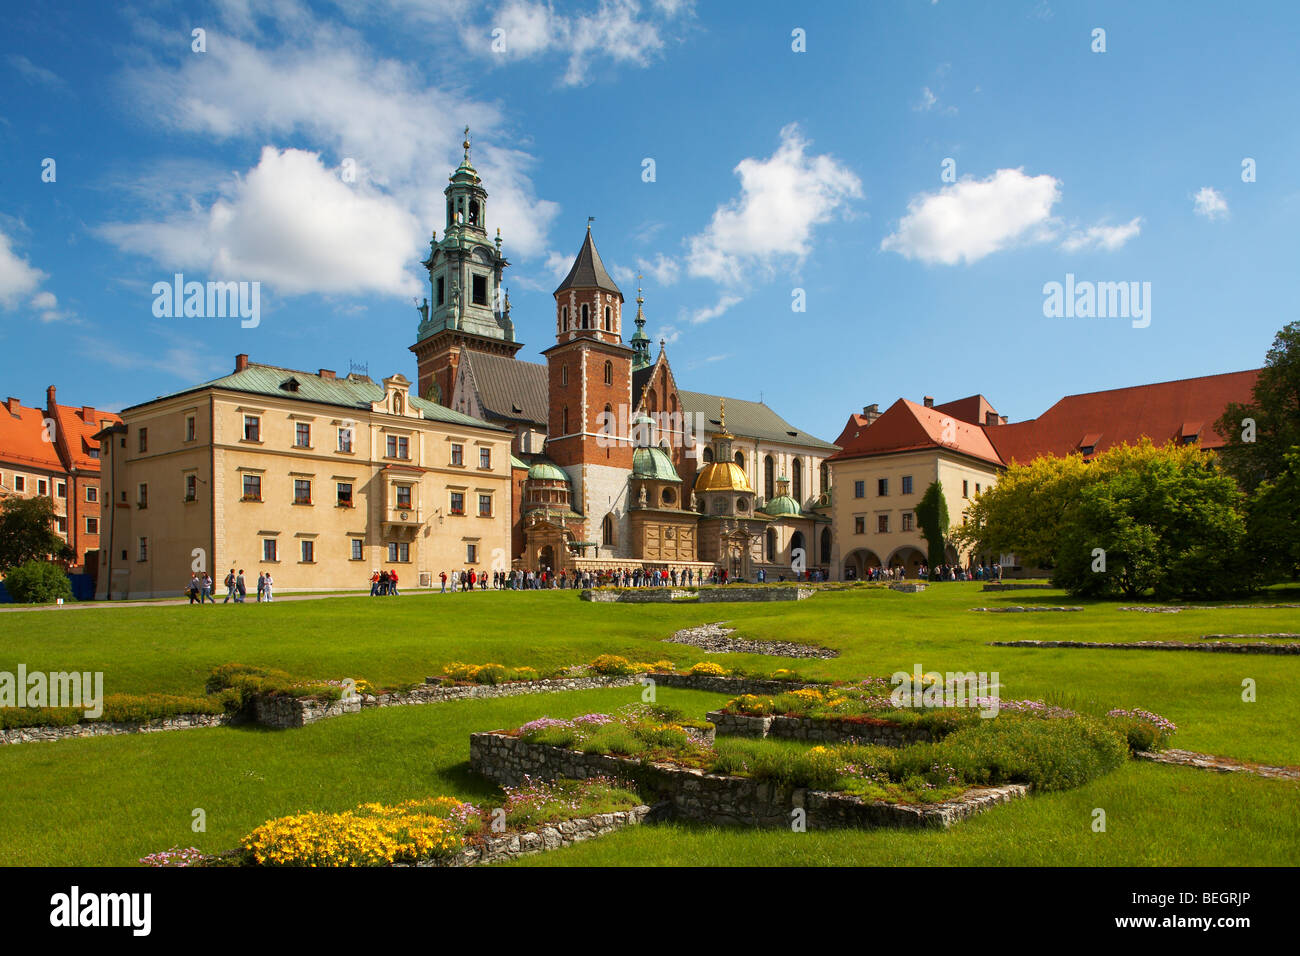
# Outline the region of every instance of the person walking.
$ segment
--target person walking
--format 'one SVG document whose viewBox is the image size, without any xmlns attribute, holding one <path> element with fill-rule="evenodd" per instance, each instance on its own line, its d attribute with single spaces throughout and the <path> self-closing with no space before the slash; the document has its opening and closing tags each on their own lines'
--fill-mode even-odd
<svg viewBox="0 0 1300 956">
<path fill-rule="evenodd" d="M 441 593 L 446 593 L 447 587 L 447 574 L 445 570 L 440 572 L 441 589 Z"/>
<path fill-rule="evenodd" d="M 398 596 L 398 575 L 396 569 L 393 569 L 390 573 L 389 577 L 390 585 L 390 596 Z"/>
<path fill-rule="evenodd" d="M 189 604 L 201 603 L 201 596 L 200 598 L 201 586 L 197 574 L 192 573 L 190 581 L 187 588 L 189 599 Z"/>
<path fill-rule="evenodd" d="M 259 572 L 257 583 L 257 602 L 260 603 L 263 601 L 265 590 L 265 572 Z"/>
<path fill-rule="evenodd" d="M 246 586 L 243 569 L 240 569 L 235 579 L 235 585 L 236 603 L 246 603 Z"/>
<path fill-rule="evenodd" d="M 211 574 L 205 573 L 202 582 L 200 604 L 204 603 L 204 601 L 215 604 L 215 599 L 213 594 L 214 584 Z"/>
<path fill-rule="evenodd" d="M 224 582 L 227 589 L 227 593 L 223 603 L 228 603 L 235 598 L 237 602 L 236 585 L 236 580 L 235 569 L 231 568 Z"/>
<path fill-rule="evenodd" d="M 265 600 L 270 603 L 273 599 L 273 582 L 271 573 L 269 571 L 265 573 L 264 588 Z"/>
<path fill-rule="evenodd" d="M 378 569 L 373 569 L 371 577 L 371 596 L 377 596 L 379 592 L 379 588 L 381 577 Z"/>
</svg>

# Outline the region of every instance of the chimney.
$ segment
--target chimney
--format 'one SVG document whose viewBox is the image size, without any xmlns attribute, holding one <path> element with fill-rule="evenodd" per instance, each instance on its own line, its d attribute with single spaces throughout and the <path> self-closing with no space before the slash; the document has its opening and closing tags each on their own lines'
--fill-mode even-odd
<svg viewBox="0 0 1300 956">
<path fill-rule="evenodd" d="M 52 412 L 54 411 L 56 404 L 56 387 L 52 385 L 47 387 L 46 393 L 47 405 L 47 411 Z"/>
<path fill-rule="evenodd" d="M 923 402 L 926 408 L 934 408 L 934 398 L 931 396 L 924 396 Z"/>
<path fill-rule="evenodd" d="M 1002 415 L 999 420 L 999 424 L 1004 425 L 1008 424 L 1008 416 Z"/>
<path fill-rule="evenodd" d="M 990 426 L 997 425 L 999 416 L 993 411 L 987 411 L 985 418 L 985 425 Z"/>
<path fill-rule="evenodd" d="M 249 357 L 247 353 L 241 353 L 236 355 L 235 366 L 235 373 L 247 369 L 249 363 L 248 361 Z"/>
<path fill-rule="evenodd" d="M 334 380 L 336 377 L 336 372 L 333 370 L 321 368 L 318 373 L 322 379 Z"/>
<path fill-rule="evenodd" d="M 17 417 L 19 414 L 20 404 L 19 399 L 11 396 L 6 400 L 5 405 L 10 414 Z"/>
<path fill-rule="evenodd" d="M 878 403 L 874 403 L 863 407 L 863 417 L 865 417 L 869 426 L 873 422 L 880 417 L 880 415 Z"/>
<path fill-rule="evenodd" d="M 96 420 L 96 410 L 91 406 L 82 406 L 79 412 L 79 417 L 85 422 L 90 425 L 95 425 L 99 423 Z"/>
</svg>

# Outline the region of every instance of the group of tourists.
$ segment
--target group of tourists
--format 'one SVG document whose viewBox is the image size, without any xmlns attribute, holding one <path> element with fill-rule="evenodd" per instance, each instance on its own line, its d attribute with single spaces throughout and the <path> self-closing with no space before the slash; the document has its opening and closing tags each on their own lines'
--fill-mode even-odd
<svg viewBox="0 0 1300 956">
<path fill-rule="evenodd" d="M 187 589 L 190 604 L 216 603 L 214 595 L 214 583 L 210 574 L 192 573 Z M 223 582 L 227 592 L 223 603 L 245 603 L 247 588 L 244 576 L 244 570 L 231 568 Z M 273 600 L 274 584 L 271 572 L 259 572 L 257 583 L 257 599 L 259 603 L 264 601 L 269 602 Z"/>
<path fill-rule="evenodd" d="M 398 587 L 398 575 L 396 569 L 384 570 L 374 569 L 370 578 L 371 587 L 370 596 L 399 596 Z"/>
<path fill-rule="evenodd" d="M 595 587 L 699 587 L 707 584 L 725 585 L 733 580 L 727 568 L 718 566 L 708 570 L 688 567 L 642 568 L 561 569 L 558 573 L 547 566 L 536 570 L 528 569 L 499 570 L 488 572 L 471 569 L 439 573 L 441 593 L 480 590 L 524 590 L 583 589 Z M 820 568 L 793 575 L 793 580 L 824 581 L 827 577 Z M 759 583 L 767 581 L 766 570 L 760 569 L 756 576 Z M 782 573 L 780 580 L 785 582 L 786 576 Z"/>
</svg>

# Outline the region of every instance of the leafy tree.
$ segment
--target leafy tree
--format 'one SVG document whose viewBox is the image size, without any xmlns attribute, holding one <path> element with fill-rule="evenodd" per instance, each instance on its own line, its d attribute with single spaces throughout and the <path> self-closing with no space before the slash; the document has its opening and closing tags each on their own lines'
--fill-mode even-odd
<svg viewBox="0 0 1300 956">
<path fill-rule="evenodd" d="M 1247 509 L 1247 553 L 1261 565 L 1260 572 L 1265 580 L 1273 581 L 1300 576 L 1300 447 L 1293 446 L 1284 459 L 1284 468 L 1279 475 L 1259 485 Z"/>
<path fill-rule="evenodd" d="M 47 561 L 32 559 L 9 571 L 4 580 L 5 586 L 13 600 L 18 603 L 55 603 L 59 597 L 70 601 L 73 596 L 71 583 L 65 571 L 58 566 Z"/>
<path fill-rule="evenodd" d="M 927 560 L 931 570 L 945 563 L 945 548 L 949 526 L 949 518 L 945 495 L 940 482 L 936 480 L 929 485 L 919 502 L 915 511 L 919 527 L 927 542 Z"/>
<path fill-rule="evenodd" d="M 1285 458 L 1288 452 L 1300 443 L 1300 321 L 1288 323 L 1276 336 L 1253 390 L 1252 403 L 1230 403 L 1214 426 L 1227 443 L 1220 451 L 1225 466 L 1244 488 L 1251 492 L 1263 481 L 1278 477 L 1286 470 Z M 1246 420 L 1254 423 L 1253 433 Z"/>
<path fill-rule="evenodd" d="M 66 549 L 65 543 L 53 530 L 55 515 L 53 501 L 48 497 L 25 498 L 11 497 L 0 503 L 0 571 L 6 571 L 33 559 L 41 559 L 51 555 L 62 555 Z"/>
</svg>

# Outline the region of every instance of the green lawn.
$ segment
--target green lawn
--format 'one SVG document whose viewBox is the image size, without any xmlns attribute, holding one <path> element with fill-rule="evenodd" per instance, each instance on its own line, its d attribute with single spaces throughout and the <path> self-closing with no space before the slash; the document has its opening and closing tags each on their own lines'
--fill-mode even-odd
<svg viewBox="0 0 1300 956">
<path fill-rule="evenodd" d="M 743 637 L 820 643 L 842 651 L 837 659 L 798 661 L 748 655 L 708 656 L 725 664 L 767 670 L 783 665 L 833 678 L 912 670 L 999 671 L 1003 697 L 1043 697 L 1066 704 L 1089 700 L 1156 711 L 1179 724 L 1174 746 L 1274 764 L 1300 765 L 1300 743 L 1293 731 L 1300 709 L 1300 658 L 1159 651 L 1038 650 L 986 647 L 988 640 L 1021 638 L 1099 640 L 1194 639 L 1209 633 L 1300 631 L 1300 610 L 1220 610 L 1164 615 L 1121 612 L 1115 604 L 1088 604 L 1081 614 L 978 614 L 972 606 L 1079 603 L 1053 591 L 981 593 L 977 584 L 944 584 L 916 596 L 881 590 L 824 593 L 799 604 L 627 606 L 583 603 L 574 591 L 406 596 L 391 600 L 350 597 L 267 605 L 154 607 L 0 615 L 0 670 L 103 670 L 106 693 L 200 693 L 209 668 L 226 661 L 275 666 L 305 677 L 364 677 L 381 686 L 419 681 L 451 660 L 545 667 L 584 662 L 601 653 L 693 663 L 705 654 L 660 640 L 686 625 L 727 619 Z M 285 732 L 227 728 L 0 747 L 0 864 L 121 864 L 175 844 L 222 850 L 269 817 L 309 809 L 344 809 L 362 802 L 444 793 L 480 800 L 492 790 L 467 774 L 468 733 L 518 724 L 541 715 L 570 716 L 636 699 L 640 688 L 384 709 Z M 678 825 L 622 834 L 539 859 L 543 864 L 690 862 L 869 864 L 875 862 L 1184 864 L 1296 863 L 1298 785 L 1150 765 L 1131 765 L 1080 790 L 1038 795 L 959 825 L 947 834 L 868 833 L 804 834 L 730 832 Z M 660 699 L 699 715 L 725 698 L 664 689 Z M 1108 810 L 1109 833 L 1090 831 L 1092 808 Z M 191 810 L 207 810 L 207 834 L 190 832 Z M 1240 700 L 1245 677 L 1257 684 L 1257 702 Z M 1295 593 L 1271 592 L 1264 601 L 1296 601 Z"/>
</svg>

